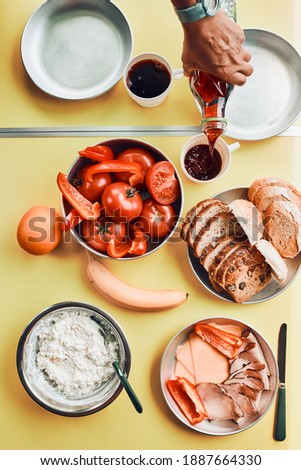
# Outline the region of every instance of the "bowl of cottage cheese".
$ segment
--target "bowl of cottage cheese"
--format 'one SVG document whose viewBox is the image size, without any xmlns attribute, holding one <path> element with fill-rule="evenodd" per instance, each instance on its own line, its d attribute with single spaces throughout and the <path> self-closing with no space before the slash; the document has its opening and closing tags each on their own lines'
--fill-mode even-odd
<svg viewBox="0 0 301 470">
<path fill-rule="evenodd" d="M 37 403 L 49 411 L 66 416 L 85 416 L 96 412 L 104 408 L 114 401 L 123 389 L 111 363 L 116 360 L 126 376 L 129 374 L 131 362 L 130 350 L 126 337 L 118 323 L 107 313 L 94 306 L 79 302 L 63 302 L 48 307 L 34 317 L 26 327 L 20 338 L 17 349 L 17 368 L 20 379 L 26 391 Z"/>
</svg>

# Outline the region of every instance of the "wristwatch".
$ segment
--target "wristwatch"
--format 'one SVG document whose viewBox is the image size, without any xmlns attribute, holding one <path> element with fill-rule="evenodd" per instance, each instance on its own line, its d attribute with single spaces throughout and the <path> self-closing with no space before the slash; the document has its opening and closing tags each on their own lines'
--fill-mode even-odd
<svg viewBox="0 0 301 470">
<path fill-rule="evenodd" d="M 221 0 L 197 0 L 195 4 L 187 8 L 179 9 L 175 8 L 175 11 L 179 18 L 182 23 L 190 23 L 206 17 L 207 16 L 214 16 L 218 11 L 221 7 Z"/>
</svg>

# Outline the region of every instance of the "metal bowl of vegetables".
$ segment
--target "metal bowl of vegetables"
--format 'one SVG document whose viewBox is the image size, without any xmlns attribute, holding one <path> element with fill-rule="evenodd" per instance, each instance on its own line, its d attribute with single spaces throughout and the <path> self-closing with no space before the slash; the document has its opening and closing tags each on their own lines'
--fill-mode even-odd
<svg viewBox="0 0 301 470">
<path fill-rule="evenodd" d="M 17 368 L 20 379 L 25 389 L 32 399 L 48 411 L 64 416 L 77 417 L 88 415 L 101 410 L 106 407 L 116 399 L 123 389 L 122 385 L 113 367 L 112 362 L 117 361 L 125 377 L 129 374 L 131 363 L 131 355 L 129 345 L 125 335 L 120 326 L 109 314 L 91 305 L 79 302 L 61 302 L 48 307 L 35 316 L 26 327 L 20 338 L 17 349 Z"/>
<path fill-rule="evenodd" d="M 59 173 L 58 184 L 63 196 L 62 202 L 66 225 L 77 242 L 96 256 L 125 260 L 141 258 L 155 251 L 167 242 L 178 241 L 177 225 L 183 208 L 183 188 L 177 169 L 164 153 L 149 143 L 134 139 L 110 139 L 79 151 L 79 157 L 74 161 L 66 175 Z"/>
</svg>

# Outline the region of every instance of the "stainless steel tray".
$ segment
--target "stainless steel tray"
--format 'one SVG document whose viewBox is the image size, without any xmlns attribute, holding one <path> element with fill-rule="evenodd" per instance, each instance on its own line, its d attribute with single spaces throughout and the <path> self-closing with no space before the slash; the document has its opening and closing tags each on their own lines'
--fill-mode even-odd
<svg viewBox="0 0 301 470">
<path fill-rule="evenodd" d="M 49 94 L 63 99 L 76 100 L 92 98 L 103 94 L 118 82 L 132 54 L 132 35 L 130 27 L 123 13 L 110 1 L 88 0 L 47 0 L 33 14 L 28 21 L 24 29 L 21 42 L 21 55 L 26 70 L 33 81 L 38 87 Z"/>
<path fill-rule="evenodd" d="M 269 284 L 261 291 L 243 304 L 254 304 L 270 300 L 285 291 L 291 284 L 297 276 L 301 267 L 301 252 L 295 259 L 284 259 L 288 269 L 288 275 L 286 281 L 282 283 L 280 283 L 273 278 Z M 189 262 L 194 273 L 202 285 L 210 292 L 217 297 L 223 300 L 235 303 L 231 296 L 225 291 L 217 292 L 212 286 L 207 272 L 200 263 L 198 258 L 195 257 L 192 249 L 188 246 L 187 251 Z M 213 198 L 218 199 L 227 204 L 236 199 L 247 199 L 247 194 L 248 188 L 244 187 L 233 188 L 220 193 L 213 196 Z"/>
<path fill-rule="evenodd" d="M 254 68 L 253 74 L 248 79 L 245 85 L 241 87 L 236 86 L 228 102 L 226 111 L 228 122 L 226 136 L 242 140 L 259 140 L 271 137 L 280 133 L 289 127 L 299 116 L 301 109 L 301 57 L 289 42 L 272 32 L 256 29 L 245 29 L 245 45 L 250 51 L 252 55 L 251 62 Z"/>
</svg>

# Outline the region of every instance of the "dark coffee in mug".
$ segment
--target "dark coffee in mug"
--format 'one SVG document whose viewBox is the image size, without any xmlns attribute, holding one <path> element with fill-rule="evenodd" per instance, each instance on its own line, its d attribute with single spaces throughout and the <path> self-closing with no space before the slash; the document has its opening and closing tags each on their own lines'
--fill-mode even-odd
<svg viewBox="0 0 301 470">
<path fill-rule="evenodd" d="M 129 69 L 126 80 L 126 85 L 133 94 L 142 98 L 152 98 L 160 95 L 169 87 L 171 80 L 171 74 L 167 67 L 162 63 L 153 59 L 146 59 L 138 62 Z"/>
</svg>

